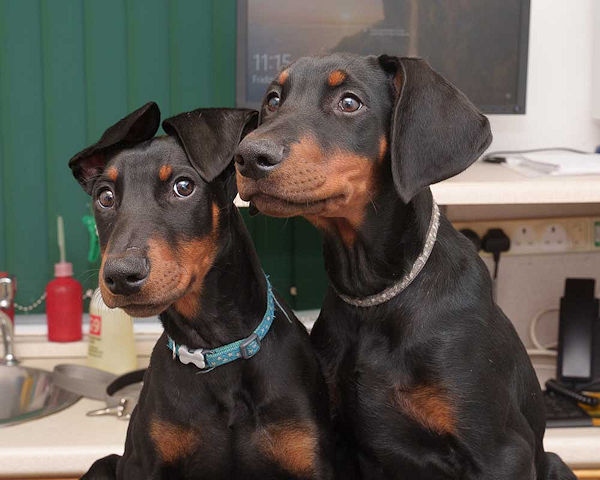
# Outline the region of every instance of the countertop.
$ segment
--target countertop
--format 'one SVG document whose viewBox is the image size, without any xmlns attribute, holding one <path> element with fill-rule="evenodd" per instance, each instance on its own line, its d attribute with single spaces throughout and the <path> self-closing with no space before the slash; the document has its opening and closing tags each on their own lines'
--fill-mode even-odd
<svg viewBox="0 0 600 480">
<path fill-rule="evenodd" d="M 112 453 L 122 454 L 128 422 L 112 417 L 85 417 L 86 412 L 103 406 L 102 402 L 86 399 L 82 399 L 69 408 L 50 416 L 38 420 L 0 429 L 0 477 L 69 476 L 78 476 L 85 472 L 95 460 Z M 600 428 L 578 428 L 564 429 L 548 429 L 544 442 L 546 450 L 558 453 L 572 468 L 600 468 Z"/>
<path fill-rule="evenodd" d="M 86 412 L 105 406 L 103 402 L 87 399 L 81 399 L 69 408 L 49 416 L 18 425 L 0 428 L 0 477 L 70 476 L 77 477 L 86 471 L 95 460 L 112 453 L 122 454 L 128 423 L 115 417 L 86 417 Z"/>
<path fill-rule="evenodd" d="M 103 402 L 87 399 L 81 399 L 69 408 L 49 416 L 14 426 L 0 427 L 0 478 L 10 478 L 44 476 L 49 477 L 77 477 L 86 471 L 95 460 L 112 453 L 122 454 L 128 423 L 115 417 L 86 417 L 86 412 L 104 407 Z M 67 344 L 48 343 L 36 328 L 20 328 L 17 323 L 15 354 L 27 365 L 50 370 L 58 363 L 85 363 L 86 341 Z M 558 453 L 572 468 L 600 468 L 600 428 L 579 428 L 565 429 L 547 429 L 544 443 L 546 450 Z M 160 332 L 160 325 L 155 321 L 154 327 L 142 326 L 142 332 L 136 330 L 136 345 L 140 367 L 147 365 L 150 352 Z M 311 325 L 313 318 L 301 318 L 305 324 Z"/>
</svg>

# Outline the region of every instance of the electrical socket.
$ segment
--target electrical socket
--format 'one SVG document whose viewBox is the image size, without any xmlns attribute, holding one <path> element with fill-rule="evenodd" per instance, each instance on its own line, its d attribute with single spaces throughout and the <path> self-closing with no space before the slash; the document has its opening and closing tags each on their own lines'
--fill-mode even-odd
<svg viewBox="0 0 600 480">
<path fill-rule="evenodd" d="M 468 228 L 474 231 L 481 237 L 491 228 L 500 228 L 508 235 L 511 241 L 511 246 L 509 251 L 504 254 L 519 255 L 564 252 L 581 252 L 600 251 L 600 218 L 588 217 L 567 217 L 561 218 L 508 220 L 489 221 L 455 222 L 454 225 L 457 230 Z"/>
</svg>

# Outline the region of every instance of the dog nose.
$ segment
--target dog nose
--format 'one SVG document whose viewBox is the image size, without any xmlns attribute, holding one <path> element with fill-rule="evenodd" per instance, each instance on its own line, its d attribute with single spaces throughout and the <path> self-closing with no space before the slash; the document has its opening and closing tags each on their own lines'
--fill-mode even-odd
<svg viewBox="0 0 600 480">
<path fill-rule="evenodd" d="M 147 280 L 149 273 L 149 267 L 146 259 L 138 256 L 126 256 L 126 257 L 106 259 L 103 270 L 104 283 L 113 294 L 120 295 L 131 295 L 137 293 Z"/>
<path fill-rule="evenodd" d="M 284 152 L 284 147 L 273 142 L 267 139 L 255 139 L 247 138 L 242 141 L 238 147 L 235 157 L 236 167 L 241 175 L 255 179 L 263 178 L 283 160 Z"/>
</svg>

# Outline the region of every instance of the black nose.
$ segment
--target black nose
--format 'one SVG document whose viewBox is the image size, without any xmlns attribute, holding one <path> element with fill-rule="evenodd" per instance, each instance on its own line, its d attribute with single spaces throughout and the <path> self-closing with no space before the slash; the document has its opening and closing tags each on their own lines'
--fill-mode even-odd
<svg viewBox="0 0 600 480">
<path fill-rule="evenodd" d="M 112 293 L 118 295 L 131 295 L 138 292 L 146 281 L 149 274 L 149 268 L 147 259 L 139 256 L 126 256 L 126 257 L 106 259 L 103 270 L 104 282 Z"/>
<path fill-rule="evenodd" d="M 241 175 L 255 179 L 263 178 L 278 165 L 283 160 L 284 152 L 284 147 L 273 142 L 267 139 L 260 139 L 246 138 L 240 144 L 236 152 L 235 158 L 237 169 Z"/>
</svg>

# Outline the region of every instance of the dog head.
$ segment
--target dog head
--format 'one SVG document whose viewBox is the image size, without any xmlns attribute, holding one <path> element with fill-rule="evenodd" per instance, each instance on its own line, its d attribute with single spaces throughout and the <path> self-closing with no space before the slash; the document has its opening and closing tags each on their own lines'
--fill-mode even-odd
<svg viewBox="0 0 600 480">
<path fill-rule="evenodd" d="M 234 150 L 243 134 L 255 124 L 256 112 L 249 110 L 225 109 L 200 109 L 165 120 L 162 125 L 167 135 L 155 137 L 160 121 L 160 113 L 156 103 L 148 103 L 107 129 L 98 142 L 74 156 L 68 163 L 75 177 L 92 198 L 102 255 L 99 283 L 104 302 L 110 307 L 121 307 L 133 316 L 148 316 L 158 314 L 172 305 L 185 317 L 190 318 L 195 312 L 203 280 L 218 252 L 219 219 L 224 209 L 230 208 L 236 192 L 232 161 Z"/>
<path fill-rule="evenodd" d="M 237 182 L 241 197 L 254 203 L 259 210 L 269 215 L 284 217 L 302 215 L 310 219 L 329 217 L 347 218 L 353 224 L 360 224 L 367 205 L 383 186 L 390 186 L 405 204 L 427 186 L 453 176 L 468 167 L 492 141 L 489 124 L 466 97 L 420 59 L 379 56 L 362 57 L 344 54 L 335 55 L 301 58 L 282 71 L 269 86 L 261 108 L 261 125 L 241 142 L 236 153 Z"/>
</svg>

